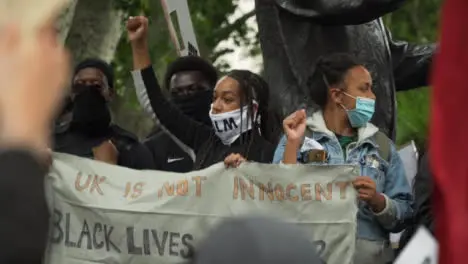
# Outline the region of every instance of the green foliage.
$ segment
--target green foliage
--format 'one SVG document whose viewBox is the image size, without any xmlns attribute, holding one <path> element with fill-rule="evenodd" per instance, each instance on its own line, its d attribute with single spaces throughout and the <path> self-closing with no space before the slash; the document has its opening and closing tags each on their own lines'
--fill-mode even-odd
<svg viewBox="0 0 468 264">
<path fill-rule="evenodd" d="M 226 62 L 219 59 L 221 55 L 232 52 L 229 48 L 214 50 L 221 41 L 232 38 L 236 45 L 252 48 L 248 51 L 253 55 L 260 53 L 258 37 L 251 39 L 245 37 L 253 30 L 245 25 L 247 19 L 253 16 L 253 12 L 249 13 L 234 21 L 228 19 L 236 9 L 238 1 L 234 0 L 188 0 L 192 21 L 195 29 L 201 55 L 214 63 L 220 71 L 225 71 L 229 66 Z M 436 41 L 438 29 L 439 14 L 442 0 L 408 0 L 404 7 L 384 18 L 386 24 L 390 29 L 394 38 L 415 43 L 428 43 Z M 131 50 L 125 35 L 119 44 L 114 63 L 116 69 L 118 98 L 113 108 L 119 123 L 141 135 L 145 135 L 152 123 L 149 119 L 144 117 L 136 98 L 129 72 L 131 68 Z M 150 17 L 150 48 L 151 54 L 158 78 L 162 78 L 167 65 L 177 57 L 176 53 L 169 36 L 160 1 L 156 0 L 116 0 L 116 8 L 124 10 L 127 15 L 135 15 L 144 14 Z M 429 108 L 429 88 L 423 88 L 397 94 L 398 110 L 397 124 L 398 128 L 397 144 L 403 144 L 413 139 L 419 144 L 423 144 L 427 136 Z"/>
<path fill-rule="evenodd" d="M 256 39 L 250 40 L 245 36 L 253 30 L 245 25 L 245 21 L 255 14 L 252 12 L 241 17 L 234 21 L 228 19 L 235 11 L 237 7 L 237 1 L 227 0 L 206 0 L 200 1 L 188 0 L 192 21 L 196 34 L 201 56 L 213 62 L 219 70 L 223 71 L 229 67 L 227 63 L 219 60 L 220 56 L 233 51 L 229 49 L 214 50 L 221 41 L 231 38 L 240 46 L 255 46 Z M 116 73 L 116 88 L 118 96 L 113 104 L 113 111 L 118 123 L 142 136 L 146 134 L 152 123 L 142 114 L 143 112 L 138 103 L 133 86 L 130 74 L 132 67 L 131 49 L 125 33 L 119 44 L 113 63 Z M 128 16 L 142 14 L 149 17 L 150 23 L 149 30 L 150 34 L 149 45 L 154 68 L 159 79 L 163 78 L 167 65 L 177 57 L 175 48 L 171 41 L 160 0 L 115 0 L 116 8 L 124 11 Z M 124 21 L 122 21 L 122 30 L 124 30 Z"/>
<path fill-rule="evenodd" d="M 412 0 L 407 2 L 403 8 L 393 13 L 388 15 L 384 18 L 386 26 L 390 28 L 394 39 L 403 40 L 415 43 L 427 43 L 436 42 L 438 30 L 438 25 L 442 0 Z M 423 88 L 405 92 L 401 92 L 397 94 L 398 113 L 397 120 L 397 144 L 403 144 L 413 139 L 419 147 L 424 145 L 427 138 L 428 126 L 428 121 L 430 109 L 430 103 L 429 98 L 430 92 L 430 88 Z"/>
</svg>

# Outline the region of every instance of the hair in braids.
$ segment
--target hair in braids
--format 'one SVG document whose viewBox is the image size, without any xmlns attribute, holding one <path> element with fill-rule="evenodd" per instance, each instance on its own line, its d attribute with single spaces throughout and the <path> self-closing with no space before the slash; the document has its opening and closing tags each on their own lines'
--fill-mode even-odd
<svg viewBox="0 0 468 264">
<path fill-rule="evenodd" d="M 264 81 L 262 77 L 254 73 L 247 70 L 233 70 L 227 74 L 227 76 L 234 79 L 238 82 L 241 93 L 241 101 L 240 109 L 242 118 L 243 114 L 242 112 L 245 105 L 249 112 L 248 118 L 252 126 L 252 132 L 247 140 L 248 140 L 248 146 L 246 152 L 241 154 L 248 159 L 250 150 L 253 143 L 254 137 L 259 135 L 272 144 L 276 145 L 282 132 L 280 116 L 270 108 L 269 101 L 270 97 L 268 84 Z M 206 152 L 199 165 L 204 163 L 207 154 Z M 254 110 L 254 100 L 258 105 L 256 113 Z M 211 149 L 211 141 L 209 148 Z M 240 139 L 243 140 L 242 136 Z"/>
<path fill-rule="evenodd" d="M 256 133 L 259 132 L 264 139 L 275 145 L 278 143 L 279 138 L 281 131 L 280 123 L 281 125 L 281 120 L 278 114 L 270 108 L 269 102 L 270 98 L 269 87 L 262 77 L 256 74 L 246 70 L 234 70 L 226 75 L 239 82 L 241 91 L 242 91 L 241 108 L 247 104 L 253 128 Z M 254 117 L 254 106 L 253 101 L 256 101 L 258 105 L 257 113 Z"/>
</svg>

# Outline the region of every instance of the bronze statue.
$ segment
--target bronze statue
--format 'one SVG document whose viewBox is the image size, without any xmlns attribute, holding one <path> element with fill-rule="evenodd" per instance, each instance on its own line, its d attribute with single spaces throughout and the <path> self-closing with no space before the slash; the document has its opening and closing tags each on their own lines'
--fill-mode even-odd
<svg viewBox="0 0 468 264">
<path fill-rule="evenodd" d="M 377 97 L 376 111 L 372 122 L 391 138 L 395 140 L 396 126 L 396 104 L 395 91 L 402 91 L 427 85 L 430 65 L 435 48 L 435 44 L 417 45 L 391 39 L 390 33 L 384 26 L 380 17 L 399 8 L 406 0 L 256 0 L 256 11 L 264 62 L 264 76 L 273 92 L 273 102 L 288 113 L 305 104 L 310 106 L 313 102 L 313 98 L 308 98 L 309 80 L 313 74 L 315 61 L 322 55 L 338 52 L 349 52 L 358 57 L 372 73 L 374 83 L 373 90 Z"/>
</svg>

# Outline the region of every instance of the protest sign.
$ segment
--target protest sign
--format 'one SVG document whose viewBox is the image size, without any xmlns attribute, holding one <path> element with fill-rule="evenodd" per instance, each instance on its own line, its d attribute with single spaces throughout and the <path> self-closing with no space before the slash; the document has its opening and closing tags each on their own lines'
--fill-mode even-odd
<svg viewBox="0 0 468 264">
<path fill-rule="evenodd" d="M 420 227 L 408 244 L 403 250 L 395 262 L 395 264 L 438 264 L 438 254 L 439 248 L 437 240 L 433 236 L 425 227 Z"/>
<path fill-rule="evenodd" d="M 406 175 L 407 180 L 411 187 L 413 186 L 414 176 L 415 178 L 418 168 L 418 160 L 419 156 L 417 148 L 415 143 L 413 140 L 406 144 L 401 148 L 397 151 L 399 155 L 402 160 Z"/>
<path fill-rule="evenodd" d="M 167 20 L 170 35 L 172 41 L 176 47 L 179 56 L 185 56 L 190 55 L 195 56 L 199 56 L 199 50 L 194 29 L 192 23 L 188 5 L 187 0 L 161 0 L 161 2 L 165 16 L 166 22 Z"/>
<path fill-rule="evenodd" d="M 64 154 L 54 154 L 54 163 L 46 181 L 46 187 L 52 218 L 50 237 L 45 263 L 53 264 L 64 263 L 70 264 L 81 263 L 180 263 L 190 256 L 196 247 L 216 224 L 224 218 L 249 214 L 266 215 L 296 224 L 313 240 L 326 264 L 341 264 L 352 263 L 355 248 L 356 216 L 357 211 L 356 194 L 351 182 L 359 170 L 352 166 L 293 166 L 247 163 L 236 169 L 225 169 L 223 164 L 217 164 L 203 170 L 186 173 L 177 173 L 154 171 L 138 171 Z"/>
<path fill-rule="evenodd" d="M 402 160 L 405 171 L 407 181 L 411 188 L 413 188 L 413 184 L 418 168 L 418 160 L 419 156 L 417 148 L 415 142 L 412 140 L 399 149 L 398 152 Z M 394 248 L 398 248 L 400 239 L 403 232 L 398 233 L 390 233 L 390 240 Z"/>
</svg>

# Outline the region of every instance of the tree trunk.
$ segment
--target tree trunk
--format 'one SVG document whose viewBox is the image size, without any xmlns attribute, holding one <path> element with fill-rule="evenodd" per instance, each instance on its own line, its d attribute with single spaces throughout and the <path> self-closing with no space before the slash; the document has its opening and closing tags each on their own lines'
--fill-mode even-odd
<svg viewBox="0 0 468 264">
<path fill-rule="evenodd" d="M 72 0 L 69 5 L 60 16 L 58 19 L 57 28 L 59 32 L 60 40 L 63 42 L 65 42 L 72 24 L 75 12 L 75 10 L 78 0 Z"/>
<path fill-rule="evenodd" d="M 66 43 L 70 50 L 75 63 L 89 57 L 97 57 L 109 62 L 113 59 L 118 43 L 122 34 L 122 22 L 124 15 L 122 11 L 115 8 L 112 0 L 79 0 L 76 5 L 72 24 L 67 37 Z"/>
</svg>

